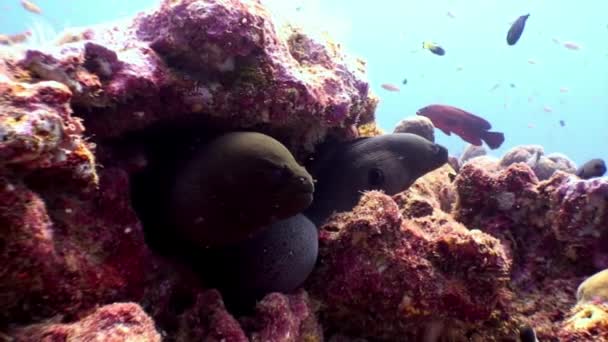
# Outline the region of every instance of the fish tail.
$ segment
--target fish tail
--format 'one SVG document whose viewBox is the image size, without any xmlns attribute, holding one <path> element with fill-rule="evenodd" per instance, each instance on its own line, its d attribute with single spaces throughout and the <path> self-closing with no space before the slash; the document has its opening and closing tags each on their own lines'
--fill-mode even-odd
<svg viewBox="0 0 608 342">
<path fill-rule="evenodd" d="M 504 141 L 504 134 L 500 132 L 484 132 L 482 139 L 491 149 L 496 149 L 500 147 Z"/>
</svg>

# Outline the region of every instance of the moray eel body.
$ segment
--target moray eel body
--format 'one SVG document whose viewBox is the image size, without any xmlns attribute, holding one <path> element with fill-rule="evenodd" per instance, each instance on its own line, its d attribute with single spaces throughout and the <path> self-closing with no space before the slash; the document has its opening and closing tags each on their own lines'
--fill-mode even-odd
<svg viewBox="0 0 608 342">
<path fill-rule="evenodd" d="M 358 203 L 362 191 L 371 190 L 381 190 L 390 196 L 407 189 L 416 179 L 446 163 L 448 158 L 447 150 L 443 147 L 411 133 L 395 133 L 366 138 L 362 138 L 332 146 L 317 161 L 313 173 L 317 182 L 313 204 L 304 212 L 317 226 L 322 224 L 333 212 L 341 212 L 350 210 Z"/>
<path fill-rule="evenodd" d="M 274 222 L 295 215 L 309 206 L 312 200 L 314 188 L 312 178 L 306 170 L 298 164 L 286 147 L 271 137 L 257 132 L 232 132 L 221 136 L 203 146 L 177 171 L 174 184 L 169 195 L 168 222 L 179 235 L 196 246 L 203 247 L 219 247 L 239 242 L 253 235 Z"/>
<path fill-rule="evenodd" d="M 289 293 L 300 287 L 311 273 L 316 263 L 318 252 L 318 235 L 316 226 L 302 214 L 297 214 L 289 218 L 275 222 L 251 238 L 234 245 L 220 249 L 212 253 L 212 278 L 215 282 L 212 286 L 219 288 L 228 307 L 238 312 L 255 308 L 255 302 L 267 294 L 273 292 Z"/>
</svg>

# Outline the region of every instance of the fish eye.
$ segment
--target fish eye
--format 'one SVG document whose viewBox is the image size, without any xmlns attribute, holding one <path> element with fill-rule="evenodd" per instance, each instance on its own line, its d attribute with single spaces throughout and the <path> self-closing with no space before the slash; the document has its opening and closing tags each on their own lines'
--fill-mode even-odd
<svg viewBox="0 0 608 342">
<path fill-rule="evenodd" d="M 383 184 L 384 182 L 384 174 L 382 170 L 378 168 L 373 168 L 369 170 L 368 175 L 368 181 L 369 185 L 374 186 L 379 186 Z"/>
</svg>

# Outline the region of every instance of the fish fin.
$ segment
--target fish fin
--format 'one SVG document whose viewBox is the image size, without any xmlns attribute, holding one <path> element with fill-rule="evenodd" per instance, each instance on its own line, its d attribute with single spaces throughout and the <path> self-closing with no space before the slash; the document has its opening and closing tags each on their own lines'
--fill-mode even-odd
<svg viewBox="0 0 608 342">
<path fill-rule="evenodd" d="M 481 146 L 482 144 L 482 139 L 476 136 L 472 135 L 459 135 L 463 140 L 475 146 Z"/>
<path fill-rule="evenodd" d="M 496 149 L 500 147 L 504 141 L 504 134 L 500 132 L 492 132 L 486 131 L 482 136 L 482 140 L 492 149 Z"/>
<path fill-rule="evenodd" d="M 440 130 L 445 134 L 448 136 L 452 135 L 450 134 L 452 133 L 448 130 L 443 128 L 437 128 Z"/>
</svg>

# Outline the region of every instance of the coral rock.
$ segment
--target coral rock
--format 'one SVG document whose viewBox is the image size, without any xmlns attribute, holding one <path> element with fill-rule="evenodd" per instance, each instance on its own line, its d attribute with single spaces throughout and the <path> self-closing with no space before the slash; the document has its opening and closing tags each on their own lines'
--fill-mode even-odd
<svg viewBox="0 0 608 342">
<path fill-rule="evenodd" d="M 410 133 L 418 135 L 423 137 L 430 141 L 434 142 L 434 128 L 433 124 L 429 118 L 417 116 L 413 116 L 404 119 L 399 122 L 395 128 L 393 133 Z"/>
<path fill-rule="evenodd" d="M 582 304 L 584 305 L 578 305 L 571 310 L 570 316 L 561 328 L 557 336 L 560 341 L 568 342 L 589 341 L 604 341 L 608 340 L 608 305 Z"/>
<path fill-rule="evenodd" d="M 70 324 L 40 324 L 20 329 L 13 334 L 16 340 L 25 342 L 30 341 L 86 341 L 101 340 L 110 342 L 143 341 L 152 342 L 161 341 L 161 336 L 155 329 L 154 322 L 136 303 L 118 303 L 101 307 L 86 317 L 77 322 Z"/>
<path fill-rule="evenodd" d="M 301 290 L 294 294 L 286 295 L 276 293 L 272 293 L 268 295 L 256 305 L 256 313 L 253 319 L 247 319 L 244 325 L 250 332 L 250 340 L 254 342 L 277 341 L 293 342 L 300 341 L 319 342 L 323 341 L 323 336 L 321 327 L 317 321 L 316 316 L 316 310 L 307 293 Z"/>
<path fill-rule="evenodd" d="M 60 192 L 51 184 L 33 184 L 35 191 L 19 180 L 3 177 L 0 182 L 0 218 L 3 228 L 0 232 L 1 245 L 0 262 L 5 266 L 0 282 L 0 313 L 0 321 L 28 322 L 58 314 L 77 315 L 96 305 L 121 300 L 138 300 L 143 293 L 144 277 L 148 251 L 144 243 L 141 226 L 130 206 L 128 195 L 128 180 L 124 171 L 116 169 L 106 169 L 101 174 L 99 191 L 84 194 Z"/>
<path fill-rule="evenodd" d="M 330 326 L 357 336 L 396 340 L 422 338 L 419 328 L 429 322 L 429 317 L 436 317 L 441 320 L 475 322 L 488 319 L 508 278 L 510 262 L 498 240 L 479 231 L 470 231 L 450 218 L 447 214 L 435 209 L 433 203 L 415 196 L 404 204 L 408 213 L 415 209 L 419 212 L 414 219 L 404 220 L 395 201 L 379 192 L 373 191 L 365 193 L 358 205 L 351 213 L 338 214 L 322 227 L 320 234 L 320 265 L 310 278 L 312 293 L 323 301 L 323 315 L 328 318 Z"/>
<path fill-rule="evenodd" d="M 241 128 L 270 123 L 276 129 L 291 128 L 288 138 L 309 149 L 323 137 L 324 131 L 329 128 L 351 129 L 350 126 L 371 121 L 378 99 L 370 93 L 363 62 L 346 56 L 334 42 L 314 39 L 292 27 L 275 27 L 272 18 L 259 1 L 215 0 L 165 0 L 158 9 L 138 15 L 134 20 L 101 25 L 87 30 L 82 39 L 47 48 L 43 51 L 29 50 L 10 63 L 31 78 L 57 81 L 68 87 L 74 94 L 72 102 L 78 115 L 84 117 L 88 132 L 100 138 L 118 137 L 126 132 L 143 129 L 158 121 L 195 118 L 204 119 L 221 118 L 232 128 Z"/>
</svg>

